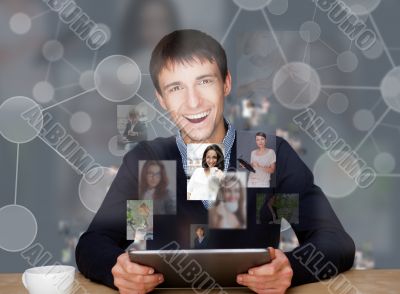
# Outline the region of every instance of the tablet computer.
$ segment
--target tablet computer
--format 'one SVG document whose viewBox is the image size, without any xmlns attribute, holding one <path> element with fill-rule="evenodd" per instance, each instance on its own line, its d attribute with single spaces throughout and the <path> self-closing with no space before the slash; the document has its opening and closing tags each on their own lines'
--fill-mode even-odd
<svg viewBox="0 0 400 294">
<path fill-rule="evenodd" d="M 236 283 L 236 275 L 242 273 L 247 273 L 250 268 L 262 265 L 270 262 L 270 257 L 267 249 L 217 249 L 195 250 L 159 250 L 137 251 L 132 249 L 128 251 L 131 261 L 143 265 L 149 266 L 155 269 L 155 271 L 164 275 L 164 282 L 157 287 L 160 288 L 176 288 L 215 289 L 241 287 L 241 285 Z"/>
</svg>

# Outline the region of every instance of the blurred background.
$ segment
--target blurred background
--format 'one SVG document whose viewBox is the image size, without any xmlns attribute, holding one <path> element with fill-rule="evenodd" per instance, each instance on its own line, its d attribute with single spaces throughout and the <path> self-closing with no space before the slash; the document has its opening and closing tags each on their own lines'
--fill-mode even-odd
<svg viewBox="0 0 400 294">
<path fill-rule="evenodd" d="M 376 34 L 377 39 L 372 47 L 362 51 L 340 27 L 340 23 L 310 0 L 218 0 L 145 0 L 99 0 L 75 1 L 79 10 L 70 5 L 61 12 L 52 10 L 44 0 L 1 0 L 0 8 L 0 272 L 21 272 L 30 266 L 22 253 L 36 244 L 55 261 L 74 265 L 74 249 L 80 234 L 85 231 L 99 206 L 126 152 L 136 144 L 122 136 L 130 111 L 121 111 L 122 106 L 135 106 L 137 118 L 145 125 L 147 139 L 172 136 L 176 130 L 165 126 L 166 118 L 156 101 L 148 67 L 151 50 L 161 37 L 175 29 L 192 28 L 205 31 L 221 42 L 226 50 L 234 87 L 226 102 L 225 115 L 240 130 L 262 130 L 270 134 L 276 133 L 288 140 L 315 175 L 316 183 L 321 186 L 345 228 L 354 239 L 357 247 L 355 268 L 398 268 L 400 264 L 397 246 L 400 242 L 400 231 L 397 227 L 400 199 L 397 193 L 400 189 L 400 168 L 398 163 L 400 151 L 400 68 L 400 41 L 397 30 L 400 2 L 395 0 L 341 0 L 351 7 L 354 16 Z M 307 107 L 311 108 L 377 173 L 376 180 L 367 188 L 361 188 L 339 168 L 313 140 L 293 123 L 293 118 Z M 51 143 L 51 138 L 33 131 L 19 117 L 24 110 L 37 105 L 53 119 L 45 127 L 48 131 L 56 124 L 86 152 L 104 173 L 104 179 L 92 185 L 82 174 L 83 169 L 71 166 L 71 161 Z M 106 36 L 104 45 L 94 51 L 87 45 L 84 26 L 73 25 L 73 16 L 80 11 L 95 23 L 94 27 L 86 27 L 86 36 L 98 29 Z M 282 222 L 282 249 L 289 250 L 297 243 L 288 223 Z M 285 79 L 291 70 L 306 77 L 311 86 L 296 91 L 296 82 Z"/>
</svg>

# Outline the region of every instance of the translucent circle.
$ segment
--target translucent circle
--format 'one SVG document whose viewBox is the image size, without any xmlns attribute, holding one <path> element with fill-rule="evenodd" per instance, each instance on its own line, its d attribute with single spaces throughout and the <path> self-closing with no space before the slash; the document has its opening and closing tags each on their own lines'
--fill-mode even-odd
<svg viewBox="0 0 400 294">
<path fill-rule="evenodd" d="M 9 24 L 10 28 L 15 34 L 22 35 L 27 33 L 31 28 L 32 23 L 31 18 L 27 15 L 23 13 L 15 13 L 10 19 Z"/>
<path fill-rule="evenodd" d="M 241 8 L 245 10 L 252 11 L 260 10 L 265 8 L 271 1 L 272 0 L 234 0 L 234 3 Z"/>
<path fill-rule="evenodd" d="M 351 51 L 345 51 L 338 55 L 337 60 L 337 65 L 339 69 L 343 72 L 350 72 L 354 71 L 357 67 L 358 65 L 358 59 L 356 55 Z"/>
<path fill-rule="evenodd" d="M 137 78 L 136 76 L 135 78 L 135 72 L 136 74 L 137 70 L 134 64 L 129 63 L 125 63 L 125 64 L 120 65 L 117 70 L 117 74 L 118 78 L 122 84 L 127 85 L 129 85 L 134 84 Z"/>
<path fill-rule="evenodd" d="M 93 89 L 95 87 L 94 80 L 94 71 L 90 70 L 86 70 L 88 71 L 85 71 L 81 74 L 79 79 L 79 83 L 82 89 L 87 90 Z"/>
<path fill-rule="evenodd" d="M 395 157 L 391 154 L 390 153 L 382 152 L 377 155 L 374 159 L 374 166 L 377 171 L 377 172 L 384 173 L 391 173 L 395 169 L 396 163 Z"/>
<path fill-rule="evenodd" d="M 135 95 L 140 87 L 141 81 L 141 73 L 137 64 L 131 59 L 125 56 L 119 55 L 113 55 L 106 58 L 100 62 L 95 71 L 94 78 L 95 87 L 102 97 L 112 102 L 122 102 L 131 98 Z"/>
<path fill-rule="evenodd" d="M 349 157 L 350 159 L 354 159 L 350 153 L 346 152 L 340 152 L 336 160 L 331 159 L 327 153 L 322 154 L 318 159 L 315 164 L 313 170 L 315 178 L 315 183 L 322 188 L 323 192 L 330 197 L 337 198 L 341 198 L 349 195 L 357 188 L 357 184 L 355 179 L 351 178 L 340 165 L 341 161 L 346 162 L 344 158 Z M 357 174 L 360 170 L 358 163 L 355 163 L 355 173 Z"/>
<path fill-rule="evenodd" d="M 365 6 L 359 4 L 355 4 L 350 7 L 352 14 L 355 14 L 359 16 L 364 22 L 366 19 L 366 17 L 368 13 L 368 11 Z"/>
<path fill-rule="evenodd" d="M 119 146 L 118 141 L 119 140 L 118 136 L 113 136 L 109 141 L 108 143 L 108 147 L 111 154 L 117 157 L 121 157 L 125 155 L 127 152 L 127 150 L 123 147 Z"/>
<path fill-rule="evenodd" d="M 85 112 L 79 111 L 72 114 L 72 115 L 70 119 L 70 125 L 73 131 L 80 134 L 87 132 L 91 128 L 92 122 L 90 115 Z"/>
<path fill-rule="evenodd" d="M 140 120 L 143 122 L 150 122 L 155 119 L 157 114 L 154 108 L 149 105 L 148 103 L 142 102 L 135 107 L 135 109 L 139 114 Z M 144 119 L 141 118 L 143 117 Z"/>
<path fill-rule="evenodd" d="M 381 1 L 382 0 L 341 0 L 351 8 L 353 14 L 355 14 L 359 16 L 369 14 L 377 8 Z"/>
<path fill-rule="evenodd" d="M 63 56 L 64 52 L 64 48 L 62 44 L 59 41 L 55 40 L 50 40 L 45 43 L 42 48 L 42 52 L 45 59 L 52 62 L 52 61 L 56 61 L 61 59 Z"/>
<path fill-rule="evenodd" d="M 335 93 L 331 95 L 330 95 L 327 101 L 327 105 L 329 110 L 333 113 L 338 114 L 340 114 L 346 111 L 349 105 L 349 101 L 347 96 L 345 94 L 341 93 Z"/>
<path fill-rule="evenodd" d="M 321 29 L 318 23 L 317 23 L 313 21 L 306 21 L 301 25 L 300 30 L 299 32 L 302 39 L 306 42 L 314 42 L 319 39 L 319 38 L 321 34 Z"/>
<path fill-rule="evenodd" d="M 86 209 L 92 212 L 96 213 L 100 207 L 107 193 L 107 192 L 113 181 L 117 172 L 117 170 L 113 168 L 99 167 L 95 167 L 90 170 L 83 175 L 79 184 L 79 196 L 80 200 Z"/>
<path fill-rule="evenodd" d="M 293 110 L 305 109 L 315 102 L 319 95 L 321 87 L 320 79 L 316 71 L 306 63 L 296 62 L 289 63 L 281 67 L 274 77 L 273 82 L 273 90 L 277 99 L 283 106 Z"/>
<path fill-rule="evenodd" d="M 372 60 L 375 59 L 379 58 L 383 54 L 384 50 L 382 42 L 378 39 L 376 39 L 375 43 L 370 47 L 367 49 L 361 50 L 365 57 Z"/>
<path fill-rule="evenodd" d="M 54 95 L 54 88 L 49 82 L 45 81 L 40 81 L 34 86 L 33 91 L 33 96 L 37 102 L 42 103 L 47 103 L 51 101 L 53 99 Z"/>
<path fill-rule="evenodd" d="M 271 14 L 276 15 L 283 15 L 288 9 L 288 0 L 272 0 L 268 5 L 267 9 L 268 9 Z"/>
<path fill-rule="evenodd" d="M 356 111 L 353 117 L 353 123 L 355 127 L 355 128 L 361 131 L 367 131 L 372 128 L 375 122 L 375 118 L 373 114 L 370 110 L 366 109 L 363 109 Z"/>
<path fill-rule="evenodd" d="M 40 132 L 43 126 L 43 116 L 42 111 L 38 104 L 33 100 L 26 97 L 18 96 L 7 99 L 0 106 L 0 134 L 7 140 L 13 143 L 26 143 L 36 138 Z"/>
<path fill-rule="evenodd" d="M 400 112 L 400 67 L 395 67 L 395 68 L 388 72 L 381 82 L 380 88 L 382 96 L 385 102 L 388 106 L 388 107 L 397 112 Z"/>
<path fill-rule="evenodd" d="M 11 252 L 17 252 L 21 251 L 25 249 L 32 244 L 36 237 L 37 233 L 37 222 L 32 212 L 25 207 L 18 205 L 8 205 L 0 208 L 0 248 L 6 251 Z"/>
</svg>

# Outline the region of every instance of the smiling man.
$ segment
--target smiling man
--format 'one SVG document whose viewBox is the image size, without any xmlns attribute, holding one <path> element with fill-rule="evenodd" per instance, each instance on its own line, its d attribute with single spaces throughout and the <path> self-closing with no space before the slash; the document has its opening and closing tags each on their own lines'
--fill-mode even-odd
<svg viewBox="0 0 400 294">
<path fill-rule="evenodd" d="M 146 242 L 147 249 L 158 249 L 172 241 L 178 242 L 181 248 L 190 248 L 190 227 L 194 224 L 207 223 L 209 203 L 205 201 L 188 201 L 186 197 L 187 143 L 207 143 L 224 144 L 224 171 L 236 168 L 236 130 L 223 116 L 225 97 L 231 93 L 231 76 L 228 70 L 225 51 L 217 41 L 203 32 L 192 30 L 180 30 L 165 36 L 157 45 L 153 52 L 150 64 L 150 71 L 160 105 L 168 112 L 180 131 L 176 136 L 140 142 L 138 146 L 127 154 L 103 203 L 86 232 L 81 237 L 76 249 L 76 260 L 80 271 L 89 278 L 118 289 L 122 293 L 148 293 L 163 281 L 162 273 L 154 273 L 154 269 L 131 262 L 125 250 L 131 242 L 126 240 L 126 200 L 138 199 L 138 160 L 177 160 L 177 214 L 172 216 L 154 216 L 154 239 Z M 209 230 L 207 248 L 269 248 L 273 261 L 235 277 L 238 283 L 258 293 L 284 293 L 288 287 L 328 278 L 351 267 L 354 259 L 354 243 L 343 228 L 322 191 L 313 183 L 313 175 L 285 140 L 276 137 L 276 188 L 247 189 L 247 228 L 239 230 Z M 280 236 L 280 224 L 256 223 L 256 192 L 266 194 L 266 199 L 262 211 L 267 211 L 268 200 L 275 193 L 297 193 L 299 197 L 299 222 L 292 225 L 301 245 L 293 251 L 285 253 L 277 249 Z"/>
</svg>

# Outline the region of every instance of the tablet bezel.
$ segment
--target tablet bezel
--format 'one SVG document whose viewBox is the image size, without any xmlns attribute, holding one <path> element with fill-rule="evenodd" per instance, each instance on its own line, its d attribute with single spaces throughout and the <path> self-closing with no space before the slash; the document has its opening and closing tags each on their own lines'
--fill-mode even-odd
<svg viewBox="0 0 400 294">
<path fill-rule="evenodd" d="M 167 256 L 175 256 L 173 260 L 182 258 L 182 261 L 188 259 L 188 263 L 193 259 L 199 263 L 202 269 L 201 274 L 205 273 L 212 272 L 211 276 L 215 283 L 226 289 L 243 288 L 243 286 L 236 283 L 236 275 L 240 273 L 246 273 L 249 268 L 262 265 L 271 261 L 269 253 L 267 249 L 253 249 L 203 249 L 195 250 L 191 249 L 167 250 L 149 250 L 139 251 L 132 249 L 128 250 L 130 260 L 139 264 L 153 267 L 156 271 L 163 273 L 165 282 L 159 285 L 159 288 L 166 289 L 185 289 L 192 288 L 190 285 L 194 283 L 185 282 L 178 272 L 172 268 L 171 264 L 163 259 Z M 219 269 L 213 268 L 207 268 L 210 262 L 224 262 L 224 266 Z M 242 268 L 238 273 L 237 268 Z"/>
</svg>

